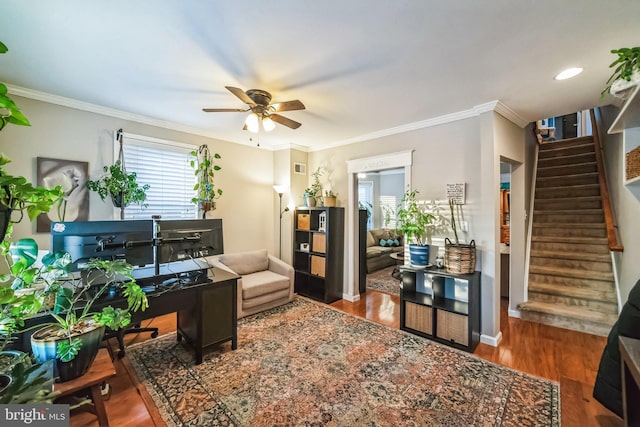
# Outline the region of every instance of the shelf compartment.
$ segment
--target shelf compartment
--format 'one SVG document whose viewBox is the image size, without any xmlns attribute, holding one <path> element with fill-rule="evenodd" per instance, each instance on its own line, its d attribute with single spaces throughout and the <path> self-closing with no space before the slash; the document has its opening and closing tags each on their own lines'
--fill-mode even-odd
<svg viewBox="0 0 640 427">
<path fill-rule="evenodd" d="M 325 259 L 323 256 L 311 255 L 311 274 L 323 277 L 325 276 Z"/>
<path fill-rule="evenodd" d="M 436 327 L 436 336 L 441 339 L 466 346 L 469 346 L 468 320 L 467 316 L 453 313 L 441 310 L 437 310 Z"/>
<path fill-rule="evenodd" d="M 427 334 L 433 335 L 433 311 L 431 307 L 407 301 L 405 303 L 405 327 Z"/>
<path fill-rule="evenodd" d="M 461 301 L 442 297 L 434 297 L 432 305 L 439 310 L 443 310 L 467 316 L 469 312 L 469 303 Z"/>
<path fill-rule="evenodd" d="M 300 251 L 296 251 L 294 255 L 294 268 L 295 270 L 299 270 L 305 272 L 309 272 L 309 258 L 310 258 L 308 253 Z"/>
<path fill-rule="evenodd" d="M 313 252 L 325 254 L 326 252 L 326 235 L 323 233 L 314 232 L 313 234 L 312 241 L 312 245 L 311 249 Z"/>
</svg>

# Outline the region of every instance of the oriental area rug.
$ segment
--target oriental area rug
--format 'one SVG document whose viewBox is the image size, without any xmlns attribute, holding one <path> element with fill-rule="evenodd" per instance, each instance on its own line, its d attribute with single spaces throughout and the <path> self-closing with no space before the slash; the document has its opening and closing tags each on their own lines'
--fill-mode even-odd
<svg viewBox="0 0 640 427">
<path fill-rule="evenodd" d="M 393 295 L 400 295 L 400 282 L 401 281 L 391 276 L 394 268 L 395 267 L 391 266 L 373 272 L 366 275 L 366 286 L 367 290 L 374 290 Z"/>
<path fill-rule="evenodd" d="M 202 365 L 194 365 L 193 352 L 177 341 L 174 333 L 127 348 L 127 357 L 167 425 L 223 426 L 558 426 L 560 418 L 559 384 L 505 368 L 417 336 L 370 322 L 302 298 L 297 297 L 292 303 L 240 320 L 238 327 L 238 348 L 231 351 L 229 343 L 206 352 Z"/>
</svg>

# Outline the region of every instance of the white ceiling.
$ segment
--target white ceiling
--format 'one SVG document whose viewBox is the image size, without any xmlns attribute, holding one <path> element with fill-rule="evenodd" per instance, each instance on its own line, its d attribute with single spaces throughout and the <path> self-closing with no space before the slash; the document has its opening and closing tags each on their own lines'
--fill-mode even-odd
<svg viewBox="0 0 640 427">
<path fill-rule="evenodd" d="M 308 109 L 282 114 L 303 124 L 297 131 L 278 125 L 275 131 L 260 135 L 261 146 L 271 148 L 292 144 L 314 150 L 421 126 L 423 122 L 498 100 L 526 122 L 612 102 L 599 96 L 610 74 L 611 48 L 639 46 L 640 0 L 427 0 L 271 0 L 215 1 L 123 0 L 99 1 L 73 0 L 2 0 L 0 7 L 0 38 L 9 48 L 8 54 L 0 56 L 0 81 L 10 84 L 12 93 L 44 98 L 36 91 L 150 118 L 167 126 L 244 144 L 257 135 L 241 130 L 246 113 L 203 113 L 202 107 L 243 108 L 244 104 L 223 87 L 231 86 L 269 90 L 275 101 L 300 99 Z M 554 74 L 571 65 L 586 69 L 579 77 L 563 82 L 553 80 Z"/>
</svg>

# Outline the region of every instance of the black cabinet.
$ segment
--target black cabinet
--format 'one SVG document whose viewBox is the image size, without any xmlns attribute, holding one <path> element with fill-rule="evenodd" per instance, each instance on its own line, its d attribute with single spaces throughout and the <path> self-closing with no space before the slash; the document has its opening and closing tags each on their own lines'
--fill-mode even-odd
<svg viewBox="0 0 640 427">
<path fill-rule="evenodd" d="M 294 218 L 295 235 L 293 252 L 294 256 L 293 263 L 295 271 L 295 293 L 327 303 L 334 302 L 342 297 L 343 287 L 344 257 L 344 208 L 338 207 L 323 207 L 313 208 L 301 207 L 295 209 Z"/>
<path fill-rule="evenodd" d="M 209 276 L 210 281 L 204 286 L 198 286 L 193 289 L 195 300 L 193 305 L 179 309 L 177 319 L 177 326 L 178 340 L 185 338 L 196 351 L 196 364 L 202 363 L 203 349 L 211 345 L 218 344 L 228 341 L 232 341 L 232 349 L 237 349 L 237 282 L 238 276 L 226 271 L 215 268 L 210 270 L 213 273 Z"/>
<path fill-rule="evenodd" d="M 445 269 L 421 269 L 406 266 L 401 267 L 402 277 L 400 316 L 400 329 L 467 351 L 473 352 L 480 340 L 480 272 L 460 275 L 446 273 Z"/>
</svg>

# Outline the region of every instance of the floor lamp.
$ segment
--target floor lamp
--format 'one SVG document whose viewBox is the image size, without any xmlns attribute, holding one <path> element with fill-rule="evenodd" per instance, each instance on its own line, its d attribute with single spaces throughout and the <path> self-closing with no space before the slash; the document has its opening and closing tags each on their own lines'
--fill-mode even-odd
<svg viewBox="0 0 640 427">
<path fill-rule="evenodd" d="M 279 197 L 279 247 L 278 258 L 282 259 L 281 258 L 282 234 L 281 236 L 282 226 L 282 219 L 284 212 L 290 211 L 288 206 L 282 209 L 282 197 L 287 188 L 286 186 L 278 185 L 274 185 L 273 187 Z"/>
</svg>

